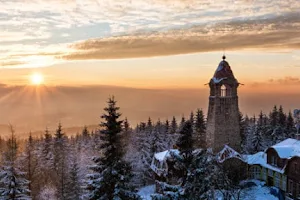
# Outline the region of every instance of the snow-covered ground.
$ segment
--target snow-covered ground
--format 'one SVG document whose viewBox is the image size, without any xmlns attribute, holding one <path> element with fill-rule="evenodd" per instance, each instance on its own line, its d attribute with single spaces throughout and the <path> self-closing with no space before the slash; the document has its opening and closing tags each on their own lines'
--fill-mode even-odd
<svg viewBox="0 0 300 200">
<path fill-rule="evenodd" d="M 255 183 L 256 185 L 249 188 L 245 189 L 241 192 L 241 199 L 244 200 L 278 200 L 278 198 L 274 196 L 270 193 L 270 188 L 266 186 L 264 186 L 264 182 L 259 181 L 255 180 L 251 180 L 251 182 Z M 152 195 L 155 191 L 155 185 L 150 185 L 140 189 L 138 193 L 144 200 L 151 200 L 151 193 Z M 222 200 L 224 198 L 220 197 L 219 196 L 218 200 Z"/>
<path fill-rule="evenodd" d="M 257 185 L 243 190 L 241 194 L 242 198 L 240 199 L 247 200 L 278 200 L 278 198 L 274 196 L 270 193 L 271 188 L 266 186 L 264 182 L 256 180 L 250 180 Z"/>
<path fill-rule="evenodd" d="M 155 185 L 150 185 L 145 187 L 144 187 L 140 189 L 138 193 L 142 198 L 144 200 L 151 200 L 151 194 L 154 194 L 155 190 Z"/>
</svg>

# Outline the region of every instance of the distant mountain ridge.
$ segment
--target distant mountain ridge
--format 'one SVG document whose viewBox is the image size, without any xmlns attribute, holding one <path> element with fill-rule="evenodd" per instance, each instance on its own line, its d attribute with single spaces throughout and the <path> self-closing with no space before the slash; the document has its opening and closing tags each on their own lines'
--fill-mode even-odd
<svg viewBox="0 0 300 200">
<path fill-rule="evenodd" d="M 30 134 L 34 137 L 40 137 L 44 135 L 45 131 L 45 130 L 26 131 L 22 130 L 22 128 L 13 127 L 15 131 L 15 134 L 18 139 L 24 139 L 28 138 L 29 134 L 32 133 Z M 76 126 L 72 127 L 61 127 L 63 128 L 63 132 L 68 136 L 74 136 L 77 134 L 81 134 L 84 127 L 85 126 Z M 10 125 L 9 124 L 5 125 L 4 124 L 0 124 L 0 134 L 1 138 L 5 138 L 4 139 L 9 137 L 11 133 Z M 94 132 L 100 128 L 99 125 L 87 125 L 87 127 L 90 133 L 93 131 L 95 131 Z M 49 129 L 49 133 L 54 136 L 56 129 Z"/>
</svg>

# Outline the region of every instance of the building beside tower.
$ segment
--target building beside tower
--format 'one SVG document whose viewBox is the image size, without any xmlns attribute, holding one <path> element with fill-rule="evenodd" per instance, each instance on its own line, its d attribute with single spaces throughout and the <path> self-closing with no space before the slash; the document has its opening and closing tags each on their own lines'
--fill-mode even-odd
<svg viewBox="0 0 300 200">
<path fill-rule="evenodd" d="M 207 148 L 212 148 L 214 152 L 218 152 L 223 149 L 224 145 L 228 145 L 239 152 L 241 140 L 239 120 L 239 116 L 238 95 L 237 91 L 239 84 L 233 73 L 229 64 L 226 60 L 226 56 L 223 56 L 223 60 L 219 63 L 218 67 L 209 83 L 210 91 L 208 111 L 207 118 L 207 128 L 205 138 Z"/>
</svg>

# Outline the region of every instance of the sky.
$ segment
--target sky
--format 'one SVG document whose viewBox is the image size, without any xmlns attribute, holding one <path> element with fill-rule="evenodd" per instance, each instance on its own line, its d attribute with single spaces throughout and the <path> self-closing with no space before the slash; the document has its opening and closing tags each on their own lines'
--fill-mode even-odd
<svg viewBox="0 0 300 200">
<path fill-rule="evenodd" d="M 99 92 L 99 88 L 110 86 L 135 89 L 135 91 L 164 90 L 197 91 L 206 97 L 208 93 L 206 83 L 208 83 L 219 63 L 223 54 L 225 54 L 235 76 L 243 85 L 240 90 L 243 97 L 253 95 L 241 102 L 246 113 L 256 113 L 256 110 L 266 110 L 276 103 L 284 105 L 289 109 L 293 109 L 300 100 L 300 0 L 294 0 L 132 0 L 128 1 L 120 0 L 0 0 L 0 79 L 1 89 L 0 106 L 11 105 L 13 93 L 23 97 L 28 94 L 27 90 L 35 90 L 33 102 L 38 102 L 37 96 L 45 96 L 47 90 L 59 91 L 58 87 L 70 88 L 68 91 L 78 91 L 73 98 L 78 99 L 82 91 L 78 92 L 79 88 Z M 43 87 L 33 88 L 29 77 L 36 72 L 41 73 L 44 78 Z M 257 101 L 257 106 L 250 109 L 247 102 L 251 98 Z M 5 123 L 9 120 L 19 123 L 15 115 L 1 122 Z M 205 101 L 188 109 L 205 106 Z M 167 113 L 155 117 L 166 117 L 171 114 L 169 108 Z M 257 100 L 266 94 L 266 99 L 261 103 Z M 26 102 L 17 112 L 28 107 Z M 278 96 L 287 97 L 278 102 Z M 64 90 L 66 97 L 73 96 Z M 181 113 L 187 112 L 183 106 Z M 154 110 L 159 110 L 157 104 Z M 94 97 L 95 101 L 101 100 Z M 292 104 L 288 99 L 293 99 Z M 137 121 L 140 117 L 134 117 Z"/>
</svg>

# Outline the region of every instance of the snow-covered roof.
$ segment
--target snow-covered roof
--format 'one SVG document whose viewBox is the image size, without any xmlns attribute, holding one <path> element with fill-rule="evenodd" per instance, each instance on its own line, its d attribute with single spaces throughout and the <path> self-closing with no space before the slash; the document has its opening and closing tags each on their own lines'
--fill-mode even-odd
<svg viewBox="0 0 300 200">
<path fill-rule="evenodd" d="M 228 62 L 223 59 L 219 64 L 216 71 L 215 72 L 214 76 L 213 77 L 217 79 L 214 80 L 213 78 L 214 82 L 216 80 L 222 80 L 222 78 L 234 78 L 234 76 L 232 72 L 231 68 Z"/>
<path fill-rule="evenodd" d="M 215 77 L 212 78 L 212 79 L 214 83 L 219 83 L 223 80 L 227 78 L 225 77 L 226 78 L 221 78 L 219 79 Z"/>
<path fill-rule="evenodd" d="M 155 153 L 151 163 L 150 168 L 159 176 L 165 176 L 168 170 L 168 165 L 166 161 L 168 158 L 172 158 L 170 157 L 175 154 L 179 154 L 179 151 L 176 149 L 169 149 L 171 150 L 162 151 L 164 152 Z"/>
<path fill-rule="evenodd" d="M 251 155 L 246 155 L 246 160 L 248 164 L 252 165 L 257 164 L 261 164 L 266 163 L 266 157 L 264 152 L 258 152 L 258 153 Z"/>
<path fill-rule="evenodd" d="M 167 150 L 162 152 L 156 153 L 154 154 L 155 158 L 160 161 L 162 161 L 166 159 L 168 154 L 169 154 L 169 150 Z"/>
<path fill-rule="evenodd" d="M 169 149 L 171 150 L 162 151 L 164 152 L 155 153 L 154 155 L 155 159 L 156 159 L 161 162 L 162 161 L 167 160 L 167 158 L 168 158 L 171 156 L 171 152 L 179 154 L 178 153 L 180 152 L 176 149 Z"/>
<path fill-rule="evenodd" d="M 244 157 L 239 153 L 232 148 L 227 145 L 224 145 L 224 148 L 217 154 L 217 158 L 220 163 L 222 163 L 226 160 L 230 158 L 237 158 L 245 162 Z"/>
<path fill-rule="evenodd" d="M 277 172 L 282 173 L 284 172 L 285 168 L 281 169 L 282 168 L 278 168 L 267 163 L 267 154 L 264 152 L 258 152 L 258 153 L 251 155 L 245 155 L 245 161 L 250 165 L 261 165 L 261 166 L 272 170 Z"/>
<path fill-rule="evenodd" d="M 295 139 L 289 138 L 279 143 L 272 146 L 271 148 L 273 148 L 277 153 L 280 158 L 282 158 L 286 159 L 290 158 L 294 156 L 300 156 L 300 141 Z"/>
</svg>

